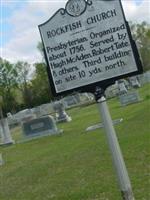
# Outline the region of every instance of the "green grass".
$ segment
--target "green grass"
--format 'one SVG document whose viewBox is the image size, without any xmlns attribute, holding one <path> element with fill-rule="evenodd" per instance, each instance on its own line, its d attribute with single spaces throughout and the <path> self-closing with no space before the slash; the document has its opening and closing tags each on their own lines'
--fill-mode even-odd
<svg viewBox="0 0 150 200">
<path fill-rule="evenodd" d="M 101 121 L 96 104 L 88 106 L 75 108 L 67 111 L 72 117 L 72 122 L 59 124 L 59 128 L 64 130 L 63 136 L 51 136 L 45 137 L 20 144 L 16 144 L 8 147 L 0 147 L 0 151 L 3 155 L 6 164 L 0 167 L 0 199 L 3 200 L 85 200 L 121 200 L 120 192 L 112 164 L 111 157 L 105 134 L 104 129 L 100 129 L 90 132 L 85 132 L 86 128 Z M 139 103 L 133 104 L 125 107 L 121 107 L 119 101 L 115 98 L 108 101 L 108 104 L 112 119 L 123 118 L 123 122 L 115 126 L 117 135 L 123 154 L 130 178 L 136 200 L 150 200 L 150 194 L 149 190 L 150 182 L 150 168 L 149 149 L 150 117 L 150 85 L 146 85 L 139 89 L 140 95 L 143 100 Z M 20 128 L 13 129 L 13 136 L 16 141 L 21 138 L 20 133 Z"/>
</svg>

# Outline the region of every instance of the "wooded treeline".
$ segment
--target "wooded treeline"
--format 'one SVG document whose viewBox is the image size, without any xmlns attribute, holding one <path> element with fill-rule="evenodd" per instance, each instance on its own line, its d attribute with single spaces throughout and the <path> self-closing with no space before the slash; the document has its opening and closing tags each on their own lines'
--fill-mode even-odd
<svg viewBox="0 0 150 200">
<path fill-rule="evenodd" d="M 33 66 L 26 62 L 20 61 L 16 63 L 11 63 L 7 60 L 0 58 L 0 95 L 3 99 L 3 103 L 2 107 L 5 114 L 9 112 L 15 113 L 20 110 L 27 108 L 31 108 L 37 106 L 41 104 L 48 103 L 53 98 L 50 89 L 47 72 L 46 65 L 43 57 L 40 63 L 35 63 L 34 66 L 35 70 L 31 74 Z M 140 24 L 129 23 L 130 25 L 133 37 L 135 40 L 139 49 L 143 64 L 144 71 L 150 70 L 150 27 L 148 23 L 144 22 Z M 42 44 L 40 42 L 37 47 L 43 56 L 42 48 Z"/>
<path fill-rule="evenodd" d="M 27 108 L 31 108 L 39 105 L 45 103 L 49 102 L 52 98 L 50 91 L 50 89 L 48 79 L 46 68 L 46 64 L 43 62 L 34 64 L 35 69 L 33 73 L 34 74 L 31 74 L 32 68 L 30 64 L 26 62 L 18 61 L 17 63 L 13 64 L 8 61 L 1 58 L 0 59 L 0 71 L 0 96 L 2 96 L 3 100 L 3 111 L 5 114 L 9 112 L 15 113 L 16 112 L 23 109 Z"/>
</svg>

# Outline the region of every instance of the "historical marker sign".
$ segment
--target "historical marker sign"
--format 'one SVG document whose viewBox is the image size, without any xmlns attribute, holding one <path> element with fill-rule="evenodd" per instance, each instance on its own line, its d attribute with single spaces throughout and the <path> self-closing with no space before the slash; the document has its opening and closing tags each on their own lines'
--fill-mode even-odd
<svg viewBox="0 0 150 200">
<path fill-rule="evenodd" d="M 40 25 L 39 28 L 42 39 L 44 45 L 45 53 L 49 69 L 51 83 L 54 95 L 61 94 L 75 90 L 90 91 L 94 90 L 95 86 L 98 85 L 102 87 L 106 86 L 118 79 L 136 74 L 142 72 L 142 68 L 138 53 L 134 42 L 131 37 L 130 31 L 124 16 L 120 0 L 69 0 L 66 5 L 65 9 L 60 9 L 46 22 Z"/>
</svg>

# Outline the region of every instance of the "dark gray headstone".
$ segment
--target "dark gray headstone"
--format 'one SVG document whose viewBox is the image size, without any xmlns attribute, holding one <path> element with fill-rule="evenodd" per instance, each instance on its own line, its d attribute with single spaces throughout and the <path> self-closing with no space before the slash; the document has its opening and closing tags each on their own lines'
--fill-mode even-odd
<svg viewBox="0 0 150 200">
<path fill-rule="evenodd" d="M 22 124 L 23 132 L 26 137 L 33 137 L 46 135 L 50 135 L 59 133 L 59 131 L 56 125 L 54 118 L 51 116 L 45 116 L 47 117 L 43 117 L 31 120 L 31 121 L 26 122 Z"/>
</svg>

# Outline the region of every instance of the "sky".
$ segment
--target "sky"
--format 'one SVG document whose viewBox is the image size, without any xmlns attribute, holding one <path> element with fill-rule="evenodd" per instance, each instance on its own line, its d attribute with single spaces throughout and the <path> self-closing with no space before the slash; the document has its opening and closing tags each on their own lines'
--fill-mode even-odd
<svg viewBox="0 0 150 200">
<path fill-rule="evenodd" d="M 65 0 L 0 0 L 0 57 L 6 59 L 12 63 L 19 61 L 17 60 L 26 61 L 31 64 L 41 61 L 41 56 L 37 48 L 37 44 L 41 40 L 39 32 L 38 25 L 46 21 L 60 8 L 64 8 L 67 1 Z M 146 21 L 150 24 L 150 0 L 122 0 L 122 2 L 125 14 L 127 20 L 136 23 L 141 23 L 142 21 Z"/>
</svg>

